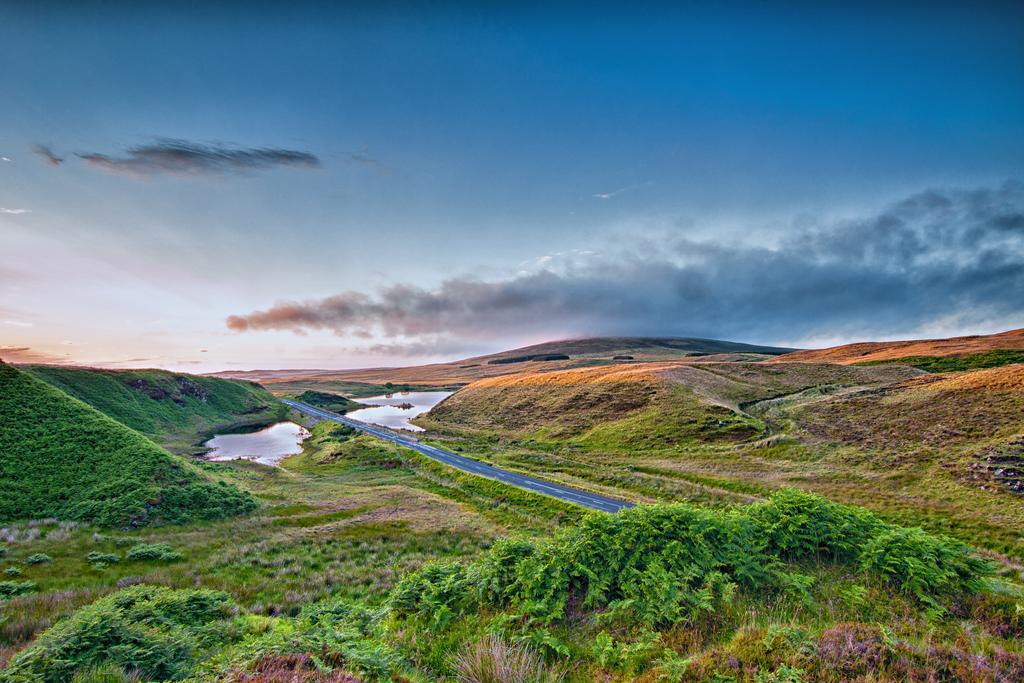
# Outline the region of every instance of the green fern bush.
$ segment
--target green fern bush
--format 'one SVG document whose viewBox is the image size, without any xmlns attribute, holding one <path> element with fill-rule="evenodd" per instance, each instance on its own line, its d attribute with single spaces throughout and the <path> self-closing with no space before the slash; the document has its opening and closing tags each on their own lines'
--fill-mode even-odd
<svg viewBox="0 0 1024 683">
<path fill-rule="evenodd" d="M 968 592 L 979 592 L 985 587 L 985 579 L 993 570 L 988 561 L 972 555 L 968 547 L 956 540 L 948 537 L 931 535 L 918 528 L 891 528 L 866 542 L 861 552 L 860 563 L 863 569 L 874 572 L 892 581 L 901 590 L 934 607 L 940 606 L 937 598 Z"/>
<path fill-rule="evenodd" d="M 162 587 L 139 585 L 114 593 L 78 610 L 40 635 L 33 644 L 14 657 L 0 675 L 0 681 L 7 683 L 33 682 L 62 683 L 71 680 L 74 675 L 97 667 L 110 666 L 136 670 L 147 680 L 172 680 L 185 677 L 206 647 L 221 640 L 217 633 L 224 632 L 237 611 L 226 594 L 207 590 L 175 590 Z"/>
<path fill-rule="evenodd" d="M 840 561 L 855 560 L 868 540 L 888 525 L 865 509 L 835 503 L 825 498 L 794 489 L 785 489 L 775 493 L 768 501 L 747 507 L 744 513 L 756 524 L 769 552 L 782 559 L 795 560 L 825 557 Z"/>
<path fill-rule="evenodd" d="M 973 556 L 969 548 L 951 539 L 890 525 L 863 509 L 833 503 L 817 495 L 784 489 L 765 502 L 734 511 L 714 511 L 684 504 L 643 506 L 613 515 L 592 514 L 546 541 L 508 540 L 496 543 L 482 559 L 471 564 L 433 562 L 403 579 L 392 592 L 391 606 L 399 616 L 415 616 L 435 630 L 447 627 L 454 618 L 484 608 L 511 608 L 535 624 L 563 620 L 571 609 L 601 611 L 602 618 L 653 627 L 692 621 L 720 610 L 737 591 L 808 591 L 810 587 L 800 582 L 802 575 L 787 570 L 786 562 L 823 557 L 882 577 L 926 603 L 937 605 L 940 598 L 979 590 L 993 570 L 989 563 Z"/>
</svg>

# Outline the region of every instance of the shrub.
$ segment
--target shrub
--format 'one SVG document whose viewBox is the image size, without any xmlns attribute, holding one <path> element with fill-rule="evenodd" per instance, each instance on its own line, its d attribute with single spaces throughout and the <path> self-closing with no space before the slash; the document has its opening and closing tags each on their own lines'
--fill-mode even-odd
<svg viewBox="0 0 1024 683">
<path fill-rule="evenodd" d="M 563 618 L 570 603 L 583 608 L 607 608 L 610 617 L 621 617 L 647 626 L 693 619 L 730 600 L 736 583 L 754 586 L 767 578 L 773 560 L 765 554 L 755 526 L 741 514 L 716 512 L 685 505 L 666 505 L 636 508 L 616 515 L 588 515 L 579 525 L 561 530 L 552 540 L 532 544 L 525 541 L 497 543 L 482 561 L 468 568 L 457 563 L 431 564 L 400 582 L 393 593 L 392 604 L 398 613 L 418 614 L 435 627 L 444 628 L 452 616 L 464 613 L 482 601 L 495 606 L 512 605 L 544 623 Z"/>
<path fill-rule="evenodd" d="M 207 590 L 175 590 L 162 587 L 139 585 L 99 599 L 49 628 L 29 647 L 10 660 L 5 673 L 10 679 L 62 683 L 97 667 L 134 669 L 146 680 L 178 679 L 186 676 L 204 650 L 218 640 L 214 625 L 234 615 L 234 609 L 226 594 Z"/>
<path fill-rule="evenodd" d="M 429 562 L 418 571 L 404 577 L 393 590 L 391 596 L 391 606 L 401 613 L 410 614 L 416 613 L 432 627 L 438 629 L 444 629 L 453 618 L 475 608 L 478 603 L 476 599 L 477 589 L 469 575 L 466 565 L 455 562 Z"/>
<path fill-rule="evenodd" d="M 121 559 L 120 555 L 116 553 L 106 553 L 94 551 L 87 554 L 87 561 L 94 563 L 103 563 L 107 565 L 119 562 Z"/>
<path fill-rule="evenodd" d="M 293 621 L 274 620 L 268 629 L 245 639 L 236 647 L 206 662 L 197 673 L 200 680 L 272 681 L 270 676 L 245 678 L 248 673 L 256 671 L 269 656 L 279 663 L 293 659 L 303 660 L 307 654 L 314 652 L 323 669 L 334 669 L 335 677 L 316 678 L 299 675 L 282 678 L 291 681 L 347 681 L 355 679 L 340 674 L 355 673 L 369 680 L 389 680 L 401 661 L 398 654 L 382 642 L 384 610 L 371 610 L 340 599 L 307 605 Z"/>
<path fill-rule="evenodd" d="M 565 674 L 563 670 L 548 667 L 542 658 L 530 648 L 521 644 L 509 643 L 496 636 L 487 636 L 481 640 L 467 647 L 455 658 L 454 667 L 459 681 L 466 683 L 555 683 L 562 680 Z"/>
<path fill-rule="evenodd" d="M 10 577 L 17 577 L 22 575 L 22 570 L 15 566 L 10 566 L 4 569 L 4 575 Z"/>
<path fill-rule="evenodd" d="M 29 556 L 25 559 L 25 563 L 31 565 L 41 564 L 48 563 L 52 562 L 52 558 L 48 555 L 44 553 L 36 553 Z"/>
<path fill-rule="evenodd" d="M 923 602 L 938 607 L 937 597 L 981 591 L 987 579 L 994 571 L 993 565 L 986 560 L 973 556 L 967 546 L 952 538 L 931 535 L 918 528 L 900 528 L 894 526 L 866 543 L 861 554 L 861 567 L 876 572 L 890 580 L 903 592 L 913 595 Z"/>
<path fill-rule="evenodd" d="M 37 584 L 32 581 L 0 581 L 0 599 L 4 599 L 35 591 Z"/>
<path fill-rule="evenodd" d="M 613 515 L 591 514 L 545 541 L 509 540 L 496 543 L 484 557 L 471 564 L 433 563 L 402 579 L 392 592 L 391 605 L 399 616 L 415 616 L 433 630 L 446 628 L 454 618 L 484 607 L 517 609 L 521 615 L 544 624 L 565 618 L 574 610 L 601 610 L 601 618 L 649 628 L 698 619 L 716 612 L 731 601 L 736 588 L 782 590 L 807 602 L 812 601 L 813 578 L 783 569 L 780 561 L 824 557 L 888 577 L 904 590 L 935 606 L 939 597 L 980 590 L 992 567 L 972 555 L 968 547 L 949 539 L 889 525 L 863 509 L 833 503 L 822 497 L 794 490 L 782 490 L 765 502 L 734 511 L 712 511 L 685 504 L 642 506 Z"/>
<path fill-rule="evenodd" d="M 130 548 L 126 555 L 127 559 L 133 561 L 174 561 L 182 559 L 182 554 L 176 551 L 169 545 L 165 543 L 155 543 L 153 544 L 141 543 Z"/>
<path fill-rule="evenodd" d="M 857 558 L 865 541 L 886 524 L 865 509 L 837 504 L 819 496 L 794 489 L 784 489 L 773 494 L 768 501 L 750 506 L 746 512 L 758 527 L 771 553 L 785 559 L 802 559 L 819 556 L 824 556 L 846 561 Z"/>
</svg>

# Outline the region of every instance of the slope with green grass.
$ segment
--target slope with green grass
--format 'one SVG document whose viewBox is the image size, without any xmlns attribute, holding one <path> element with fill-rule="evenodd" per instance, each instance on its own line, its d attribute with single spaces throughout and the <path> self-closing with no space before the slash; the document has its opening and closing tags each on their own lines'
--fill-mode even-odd
<svg viewBox="0 0 1024 683">
<path fill-rule="evenodd" d="M 165 451 L 140 434 L 65 393 L 12 366 L 0 363 L 0 521 L 53 517 L 112 526 L 133 526 L 222 518 L 252 510 L 256 505 L 253 498 L 235 487 L 210 480 L 190 463 Z"/>
<path fill-rule="evenodd" d="M 909 356 L 891 359 L 875 360 L 855 363 L 855 365 L 871 366 L 875 365 L 898 364 L 909 365 L 930 373 L 941 373 L 993 368 L 1007 365 L 1024 363 L 1024 350 L 996 349 L 980 353 L 958 356 Z"/>
<path fill-rule="evenodd" d="M 186 452 L 205 436 L 216 430 L 266 424 L 283 415 L 283 406 L 265 389 L 256 383 L 168 372 L 163 370 L 109 370 L 36 365 L 23 368 L 27 372 L 90 405 L 99 411 L 177 452 Z"/>
<path fill-rule="evenodd" d="M 295 397 L 298 401 L 337 413 L 344 413 L 366 407 L 365 405 L 335 393 L 326 392 L 311 390 L 306 390 Z"/>
</svg>

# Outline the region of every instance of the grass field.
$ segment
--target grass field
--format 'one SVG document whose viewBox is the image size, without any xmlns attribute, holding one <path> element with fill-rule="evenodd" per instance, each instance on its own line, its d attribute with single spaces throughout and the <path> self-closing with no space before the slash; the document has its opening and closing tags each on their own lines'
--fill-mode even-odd
<svg viewBox="0 0 1024 683">
<path fill-rule="evenodd" d="M 898 567 L 890 579 L 853 560 L 885 524 L 857 510 L 791 495 L 766 506 L 731 508 L 726 496 L 694 500 L 708 505 L 649 508 L 613 518 L 447 469 L 410 451 L 354 434 L 337 424 L 319 423 L 303 450 L 275 469 L 251 463 L 209 464 L 208 469 L 255 492 L 263 507 L 245 519 L 127 532 L 99 533 L 83 526 L 36 523 L 7 527 L 5 567 L 17 567 L 36 588 L 3 604 L 0 640 L 6 658 L 63 617 L 70 616 L 18 657 L 0 680 L 37 680 L 18 675 L 69 676 L 78 662 L 107 666 L 77 680 L 124 680 L 121 655 L 175 679 L 248 681 L 463 680 L 493 666 L 530 667 L 539 680 L 838 680 L 872 670 L 880 681 L 922 680 L 936 667 L 973 674 L 958 680 L 986 680 L 986 674 L 1015 675 L 1024 665 L 1021 646 L 1024 624 L 1005 588 L 966 588 L 984 565 L 964 565 L 961 574 L 935 574 L 912 590 Z M 795 529 L 790 519 L 820 519 L 823 527 L 790 536 L 774 531 L 760 541 L 757 529 Z M 898 536 L 911 554 L 940 552 L 924 538 Z M 147 629 L 146 657 L 133 644 L 132 628 Z M 944 566 L 956 566 L 960 546 L 946 541 Z M 146 551 L 162 543 L 174 554 L 167 560 Z M 27 558 L 42 553 L 50 560 L 30 565 Z M 670 587 L 693 584 L 681 594 Z"/>
<path fill-rule="evenodd" d="M 1 529 L 0 658 L 11 660 L 0 681 L 128 681 L 140 665 L 148 680 L 233 681 L 486 680 L 806 682 L 815 681 L 1010 681 L 1024 677 L 1023 508 L 1020 497 L 980 477 L 977 463 L 1013 452 L 1024 428 L 1024 365 L 931 376 L 908 366 L 664 362 L 587 368 L 485 379 L 459 391 L 418 422 L 431 430 L 423 438 L 481 460 L 653 506 L 610 517 L 464 473 L 336 424 L 289 415 L 313 429 L 301 452 L 274 468 L 246 462 L 198 464 L 206 474 L 251 492 L 260 506 L 247 516 L 125 531 L 54 520 L 26 520 Z M 493 676 L 501 668 L 528 673 L 526 679 Z M 798 490 L 824 494 L 839 505 Z M 983 550 L 981 560 L 964 542 Z"/>
</svg>

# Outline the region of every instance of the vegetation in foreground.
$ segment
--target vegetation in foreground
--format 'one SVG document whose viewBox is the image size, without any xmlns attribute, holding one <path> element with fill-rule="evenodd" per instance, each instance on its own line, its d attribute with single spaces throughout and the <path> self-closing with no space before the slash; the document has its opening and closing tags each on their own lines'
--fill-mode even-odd
<svg viewBox="0 0 1024 683">
<path fill-rule="evenodd" d="M 294 616 L 263 616 L 243 609 L 226 592 L 138 585 L 100 599 L 53 626 L 9 662 L 0 681 L 100 680 L 85 672 L 105 671 L 120 680 L 266 681 L 430 680 L 522 680 L 837 681 L 871 673 L 875 680 L 1013 680 L 1024 672 L 1024 620 L 1009 586 L 992 581 L 993 566 L 957 541 L 891 525 L 864 511 L 795 491 L 782 491 L 764 503 L 720 512 L 690 505 L 642 507 L 615 515 L 592 513 L 548 539 L 513 538 L 499 541 L 473 562 L 428 562 L 382 595 L 354 599 L 338 595 L 306 605 Z M 530 672 L 530 678 L 508 678 L 516 672 Z"/>
<path fill-rule="evenodd" d="M 0 521 L 52 518 L 121 527 L 223 518 L 252 511 L 257 506 L 252 496 L 223 481 L 215 481 L 183 459 L 166 452 L 145 437 L 53 387 L 9 365 L 0 363 L 0 478 Z"/>
</svg>

